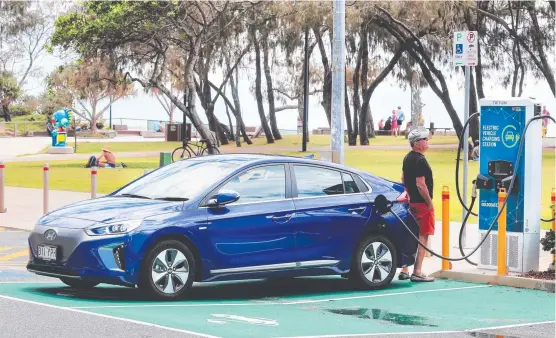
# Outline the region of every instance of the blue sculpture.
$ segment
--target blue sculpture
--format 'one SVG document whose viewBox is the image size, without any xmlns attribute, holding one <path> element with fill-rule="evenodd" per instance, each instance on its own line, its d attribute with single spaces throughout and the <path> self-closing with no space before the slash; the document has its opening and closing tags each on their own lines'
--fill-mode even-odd
<svg viewBox="0 0 556 338">
<path fill-rule="evenodd" d="M 51 120 L 52 125 L 53 129 L 51 133 L 52 139 L 52 147 L 66 147 L 67 129 L 71 122 L 72 116 L 70 109 L 61 109 L 53 113 Z"/>
</svg>

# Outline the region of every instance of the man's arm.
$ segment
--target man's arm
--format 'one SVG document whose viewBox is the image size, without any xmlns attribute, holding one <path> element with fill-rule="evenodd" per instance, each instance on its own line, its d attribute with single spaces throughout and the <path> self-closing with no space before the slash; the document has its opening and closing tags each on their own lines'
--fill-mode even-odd
<svg viewBox="0 0 556 338">
<path fill-rule="evenodd" d="M 425 182 L 425 178 L 426 177 L 422 176 L 416 178 L 416 185 L 418 190 L 420 194 L 423 198 L 429 209 L 433 210 L 433 204 L 429 194 L 429 192 Z"/>
</svg>

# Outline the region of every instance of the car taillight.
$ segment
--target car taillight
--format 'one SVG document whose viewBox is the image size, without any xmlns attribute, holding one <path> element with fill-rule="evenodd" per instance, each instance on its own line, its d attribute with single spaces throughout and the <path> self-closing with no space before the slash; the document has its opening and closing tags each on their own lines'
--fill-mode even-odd
<svg viewBox="0 0 556 338">
<path fill-rule="evenodd" d="M 399 195 L 396 200 L 399 202 L 401 202 L 406 203 L 404 202 L 409 202 L 409 200 L 408 196 L 407 191 L 405 191 Z"/>
</svg>

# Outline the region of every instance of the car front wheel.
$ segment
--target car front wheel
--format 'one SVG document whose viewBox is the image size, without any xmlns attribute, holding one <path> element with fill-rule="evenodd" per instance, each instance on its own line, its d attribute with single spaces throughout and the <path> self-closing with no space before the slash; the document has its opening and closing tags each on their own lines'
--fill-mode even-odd
<svg viewBox="0 0 556 338">
<path fill-rule="evenodd" d="M 179 241 L 171 240 L 167 240 L 161 242 L 156 245 L 147 253 L 142 265 L 139 287 L 144 290 L 150 295 L 158 299 L 173 300 L 183 297 L 194 281 L 195 269 L 195 263 L 193 254 L 187 246 Z"/>
<path fill-rule="evenodd" d="M 397 255 L 396 248 L 388 238 L 382 235 L 370 235 L 360 242 L 357 248 L 352 264 L 352 268 L 350 274 L 350 278 L 358 285 L 367 289 L 379 289 L 388 285 L 395 275 L 397 264 Z"/>
</svg>

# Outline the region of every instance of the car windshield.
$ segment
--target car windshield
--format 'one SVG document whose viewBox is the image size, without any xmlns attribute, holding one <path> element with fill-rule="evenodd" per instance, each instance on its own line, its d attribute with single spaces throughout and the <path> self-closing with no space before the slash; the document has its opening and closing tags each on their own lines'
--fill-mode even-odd
<svg viewBox="0 0 556 338">
<path fill-rule="evenodd" d="M 179 161 L 168 165 L 132 183 L 115 194 L 115 196 L 171 200 L 175 201 L 192 199 L 215 182 L 223 178 L 241 165 L 241 161 L 229 160 L 210 161 L 190 159 L 189 160 Z"/>
</svg>

